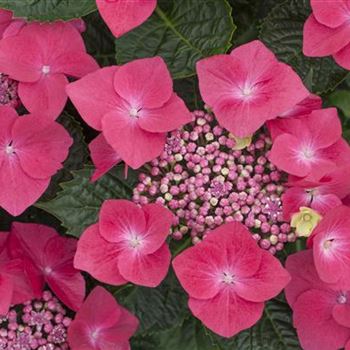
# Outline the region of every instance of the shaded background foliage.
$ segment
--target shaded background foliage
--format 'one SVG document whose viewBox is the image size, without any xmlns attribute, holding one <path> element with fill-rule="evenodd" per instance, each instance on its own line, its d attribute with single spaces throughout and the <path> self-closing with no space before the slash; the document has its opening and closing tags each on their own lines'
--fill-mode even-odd
<svg viewBox="0 0 350 350">
<path fill-rule="evenodd" d="M 198 59 L 216 54 L 229 52 L 233 48 L 255 39 L 260 39 L 282 60 L 294 68 L 311 91 L 322 96 L 325 106 L 337 106 L 343 122 L 345 138 L 350 139 L 350 75 L 330 58 L 308 58 L 302 55 L 302 32 L 303 24 L 311 11 L 308 0 L 159 0 L 156 12 L 143 24 L 116 41 L 97 12 L 94 0 L 0 0 L 0 7 L 12 10 L 16 16 L 34 20 L 49 21 L 83 17 L 87 25 L 87 29 L 83 36 L 89 53 L 93 55 L 101 66 L 120 64 L 139 58 L 160 55 L 165 59 L 174 79 L 174 89 L 186 102 L 190 109 L 202 108 L 195 71 L 195 64 Z M 171 270 L 166 280 L 156 289 L 128 285 L 118 288 L 107 287 L 121 302 L 139 317 L 141 324 L 137 334 L 132 340 L 132 348 L 136 350 L 158 349 L 163 350 L 235 350 L 269 350 L 300 349 L 291 319 L 291 312 L 282 295 L 267 303 L 263 316 L 257 325 L 231 339 L 225 339 L 213 334 L 191 316 L 187 307 L 187 298 Z M 60 233 L 78 237 L 87 226 L 96 221 L 100 204 L 107 198 L 130 198 L 138 173 L 129 171 L 128 179 L 124 179 L 122 166 L 116 167 L 96 183 L 88 181 L 93 170 L 86 145 L 97 135 L 82 120 L 72 105 L 68 103 L 65 110 L 58 120 L 70 133 L 75 142 L 62 170 L 54 177 L 49 188 L 36 205 L 17 218 L 12 217 L 0 209 L 0 230 L 7 230 L 13 221 L 35 222 L 54 226 Z M 174 253 L 181 250 L 181 245 L 172 242 L 171 247 Z M 89 287 L 93 285 L 92 280 L 87 277 Z M 296 248 L 288 247 L 289 252 Z"/>
</svg>

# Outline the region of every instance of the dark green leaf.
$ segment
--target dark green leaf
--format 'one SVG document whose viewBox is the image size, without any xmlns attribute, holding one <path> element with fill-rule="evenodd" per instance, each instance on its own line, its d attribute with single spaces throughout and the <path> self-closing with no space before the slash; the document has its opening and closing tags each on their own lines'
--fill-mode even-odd
<svg viewBox="0 0 350 350">
<path fill-rule="evenodd" d="M 117 199 L 121 198 L 126 199 L 131 197 L 136 174 L 130 171 L 126 182 L 123 174 L 124 170 L 123 166 L 118 166 L 104 176 L 99 180 L 93 183 L 89 181 L 93 171 L 93 166 L 86 166 L 80 170 L 72 171 L 73 180 L 59 184 L 62 189 L 53 200 L 45 202 L 39 202 L 35 205 L 53 215 L 61 221 L 63 226 L 67 229 L 67 234 L 79 237 L 86 227 L 97 221 L 98 213 L 104 200 L 113 198 Z"/>
<path fill-rule="evenodd" d="M 11 10 L 13 11 L 16 17 L 23 17 L 29 20 L 52 21 L 60 19 L 67 20 L 84 16 L 96 10 L 96 5 L 95 0 L 0 0 L 0 7 Z"/>
<path fill-rule="evenodd" d="M 135 287 L 128 296 L 120 301 L 140 319 L 140 326 L 138 332 L 140 336 L 169 329 L 181 324 L 188 314 L 187 307 L 187 297 L 179 284 L 172 271 L 170 271 L 169 274 L 159 287 L 155 288 Z"/>
<path fill-rule="evenodd" d="M 173 1 L 159 0 L 157 9 L 151 17 L 143 24 L 116 41 L 117 63 L 125 63 L 138 58 L 150 57 L 159 55 L 164 58 L 174 78 L 181 78 L 190 76 L 195 74 L 195 63 L 200 59 L 215 54 L 226 52 L 230 46 L 230 41 L 235 28 L 231 15 L 231 8 L 225 0 L 179 0 Z"/>
<path fill-rule="evenodd" d="M 82 34 L 85 42 L 88 53 L 92 55 L 98 62 L 102 66 L 106 66 L 116 64 L 115 54 L 115 50 L 114 37 L 102 19 L 98 12 L 94 12 L 85 18 L 84 19 L 86 23 L 87 27 L 86 31 Z"/>
<path fill-rule="evenodd" d="M 183 79 L 178 79 L 174 81 L 174 89 L 177 94 L 184 100 L 187 106 L 190 110 L 203 109 L 203 103 L 201 99 L 199 90 L 198 81 L 197 77 L 191 77 Z"/>
<path fill-rule="evenodd" d="M 319 58 L 310 58 L 303 55 L 302 51 L 303 29 L 304 23 L 311 12 L 309 4 L 309 0 L 288 0 L 280 5 L 276 6 L 267 18 L 263 22 L 260 32 L 260 38 L 274 51 L 278 58 L 292 66 L 301 77 L 310 90 L 316 93 L 321 93 L 335 88 L 347 75 L 347 71 L 338 66 L 331 57 Z"/>
</svg>

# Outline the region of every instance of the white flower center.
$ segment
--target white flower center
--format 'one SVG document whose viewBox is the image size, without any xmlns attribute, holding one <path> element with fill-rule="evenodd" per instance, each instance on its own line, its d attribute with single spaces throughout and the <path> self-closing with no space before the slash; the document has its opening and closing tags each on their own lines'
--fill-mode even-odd
<svg viewBox="0 0 350 350">
<path fill-rule="evenodd" d="M 314 151 L 310 148 L 308 147 L 304 147 L 301 151 L 301 155 L 303 159 L 307 160 L 311 160 L 314 156 L 315 155 Z"/>
<path fill-rule="evenodd" d="M 6 154 L 11 155 L 14 153 L 15 153 L 14 147 L 11 145 L 7 145 L 5 148 L 5 150 Z"/>
<path fill-rule="evenodd" d="M 230 273 L 226 272 L 223 272 L 222 277 L 222 282 L 226 284 L 233 284 L 234 282 L 234 275 Z"/>
<path fill-rule="evenodd" d="M 44 274 L 47 275 L 51 274 L 53 270 L 52 269 L 52 268 L 48 266 L 44 268 Z"/>
<path fill-rule="evenodd" d="M 43 65 L 42 68 L 42 73 L 47 74 L 50 72 L 50 66 L 46 65 Z"/>
<path fill-rule="evenodd" d="M 337 298 L 337 303 L 342 304 L 348 303 L 347 302 L 347 296 L 344 294 L 340 294 Z"/>
<path fill-rule="evenodd" d="M 142 239 L 141 238 L 137 236 L 132 236 L 134 237 L 130 238 L 129 243 L 130 247 L 134 248 L 138 248 L 142 243 Z"/>
<path fill-rule="evenodd" d="M 129 112 L 129 115 L 134 118 L 137 118 L 138 116 L 138 112 L 140 111 L 136 108 L 131 108 Z"/>
</svg>

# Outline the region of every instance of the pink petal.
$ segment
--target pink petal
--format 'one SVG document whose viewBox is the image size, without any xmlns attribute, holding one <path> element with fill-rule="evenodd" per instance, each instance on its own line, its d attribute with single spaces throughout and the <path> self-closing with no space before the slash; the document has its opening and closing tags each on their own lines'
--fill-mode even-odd
<svg viewBox="0 0 350 350">
<path fill-rule="evenodd" d="M 119 255 L 118 265 L 121 275 L 127 280 L 135 284 L 150 287 L 155 287 L 159 285 L 167 275 L 171 258 L 171 254 L 166 242 L 163 246 L 152 254 L 142 254 L 142 252 L 130 252 L 130 250 L 125 250 Z"/>
<path fill-rule="evenodd" d="M 82 51 L 80 52 L 78 51 L 73 53 L 69 52 L 61 54 L 60 56 L 55 59 L 55 63 L 52 67 L 52 73 L 63 73 L 69 76 L 78 77 L 82 77 L 89 73 L 96 71 L 99 67 L 97 63 L 93 57 Z"/>
<path fill-rule="evenodd" d="M 161 57 L 157 56 L 156 57 L 150 58 L 138 59 L 121 66 L 115 74 L 114 79 L 114 87 L 117 93 L 130 104 L 132 108 L 144 108 L 148 109 L 159 108 L 169 101 L 173 93 L 173 82 L 167 67 L 164 61 Z"/>
<path fill-rule="evenodd" d="M 82 33 L 86 31 L 86 25 L 83 19 L 79 18 L 74 18 L 76 19 L 69 20 L 68 23 L 72 25 L 75 29 L 77 29 L 79 33 Z"/>
<path fill-rule="evenodd" d="M 304 25 L 303 36 L 303 51 L 304 55 L 314 57 L 318 57 L 327 56 L 333 54 L 337 52 L 346 46 L 350 41 L 349 37 L 350 33 L 350 26 L 346 23 L 336 28 L 330 28 L 321 24 L 315 19 L 314 15 L 310 15 L 306 21 Z"/>
<path fill-rule="evenodd" d="M 204 241 L 198 246 L 190 247 L 174 258 L 172 264 L 176 275 L 185 291 L 193 298 L 200 299 L 208 299 L 217 295 L 221 289 L 223 285 L 220 280 L 219 271 L 220 266 L 225 266 L 223 260 L 224 260 L 222 246 L 220 245 L 209 245 Z"/>
<path fill-rule="evenodd" d="M 9 25 L 11 22 L 13 14 L 12 11 L 9 11 L 4 9 L 0 9 L 0 38 L 2 38 L 3 33 Z"/>
<path fill-rule="evenodd" d="M 119 256 L 119 249 L 114 245 L 104 240 L 99 233 L 98 223 L 87 228 L 78 241 L 78 245 L 74 260 L 74 268 L 85 271 L 92 275 L 96 279 L 102 282 L 114 285 L 120 285 L 128 282 L 120 275 L 117 264 Z"/>
<path fill-rule="evenodd" d="M 13 283 L 11 278 L 10 277 L 3 274 L 0 274 L 0 315 L 2 316 L 6 316 L 11 304 L 12 304 L 13 288 Z"/>
<path fill-rule="evenodd" d="M 123 161 L 128 164 L 131 168 L 136 169 L 159 156 L 164 149 L 166 134 L 164 133 L 152 133 L 142 130 L 139 126 L 136 120 L 122 112 L 115 110 L 105 115 L 102 120 L 102 125 L 103 133 L 107 141 L 120 156 Z"/>
<path fill-rule="evenodd" d="M 12 140 L 12 136 L 11 134 L 13 125 L 18 118 L 16 111 L 12 108 L 8 106 L 0 106 L 0 146 L 2 149 L 9 145 Z M 7 157 L 5 152 L 0 152 L 0 169 L 3 162 Z"/>
<path fill-rule="evenodd" d="M 298 336 L 303 349 L 312 350 L 320 350 L 339 349 L 343 347 L 350 336 L 350 329 L 337 324 L 332 317 L 332 309 L 335 296 L 333 293 L 312 289 L 305 292 L 299 297 L 294 305 L 294 315 L 293 313 L 294 324 L 297 329 Z"/>
<path fill-rule="evenodd" d="M 99 227 L 101 236 L 109 242 L 118 243 L 122 243 L 127 239 L 129 235 L 135 235 L 143 234 L 146 230 L 146 219 L 143 210 L 133 202 L 126 200 L 106 200 L 102 205 L 99 218 Z"/>
<path fill-rule="evenodd" d="M 312 131 L 313 141 L 318 148 L 324 148 L 328 147 L 332 145 L 341 139 L 342 132 L 342 128 L 340 120 L 336 108 L 328 108 L 312 111 L 310 115 L 305 120 L 310 130 Z M 332 128 L 328 127 L 332 124 Z"/>
<path fill-rule="evenodd" d="M 39 48 L 40 46 L 42 63 L 51 65 L 54 64 L 56 58 L 60 56 L 63 53 L 72 52 L 72 54 L 81 51 L 86 52 L 84 42 L 79 32 L 70 23 L 61 21 L 50 22 L 43 23 L 35 22 L 30 23 L 23 28 L 20 33 L 20 36 L 30 37 L 35 39 Z"/>
<path fill-rule="evenodd" d="M 142 247 L 142 253 L 147 254 L 153 253 L 161 247 L 165 241 L 169 234 L 174 218 L 174 216 L 170 210 L 163 206 L 159 204 L 148 204 L 142 207 L 144 213 L 146 221 L 146 230 L 143 235 L 141 231 L 141 236 L 145 241 L 145 247 Z"/>
<path fill-rule="evenodd" d="M 243 80 L 244 78 L 244 71 L 240 69 L 240 62 L 229 55 L 217 55 L 199 60 L 196 64 L 196 68 L 198 76 L 199 82 L 200 93 L 205 103 L 212 107 L 216 105 L 220 102 L 220 99 L 228 98 L 232 96 L 232 87 L 238 84 L 235 84 L 237 77 Z"/>
<path fill-rule="evenodd" d="M 350 307 L 348 303 L 342 304 L 339 303 L 334 306 L 332 311 L 332 315 L 334 319 L 338 324 L 349 328 L 350 326 Z"/>
<path fill-rule="evenodd" d="M 84 300 L 85 294 L 85 281 L 80 272 L 73 267 L 73 259 L 76 248 L 76 241 L 72 239 L 69 239 L 58 236 L 57 237 L 50 239 L 45 247 L 45 252 L 43 270 L 44 277 L 50 288 L 59 299 L 66 305 L 73 310 L 78 310 Z M 48 267 L 51 271 L 47 271 Z"/>
<path fill-rule="evenodd" d="M 243 299 L 255 302 L 262 302 L 270 299 L 278 295 L 290 281 L 290 275 L 282 266 L 278 259 L 273 256 L 268 252 L 263 251 L 263 254 L 260 267 L 257 272 L 253 276 L 245 278 L 238 278 L 233 287 L 234 291 Z"/>
<path fill-rule="evenodd" d="M 262 316 L 264 305 L 263 303 L 255 303 L 244 300 L 234 293 L 229 291 L 229 289 L 225 289 L 213 298 L 206 300 L 201 300 L 190 298 L 188 304 L 193 315 L 202 321 L 204 325 L 217 334 L 228 338 L 233 336 L 245 329 L 249 328 L 255 324 L 260 318 Z"/>
<path fill-rule="evenodd" d="M 335 283 L 342 279 L 348 283 L 350 288 L 350 281 L 348 271 L 348 267 L 350 260 L 350 238 L 348 232 L 348 228 L 350 225 L 350 208 L 343 206 L 332 209 L 327 213 L 313 232 L 312 236 L 314 260 L 316 268 L 321 279 L 328 283 Z"/>
<path fill-rule="evenodd" d="M 3 38 L 11 37 L 12 36 L 16 36 L 20 32 L 22 28 L 27 25 L 27 23 L 24 19 L 16 18 L 17 19 L 13 19 L 9 25 L 3 33 Z"/>
<path fill-rule="evenodd" d="M 51 74 L 44 76 L 42 76 L 40 80 L 34 83 L 19 83 L 18 92 L 21 101 L 28 111 L 32 113 L 42 114 L 45 110 L 45 114 L 53 120 L 57 118 L 64 108 L 67 100 L 67 95 L 65 91 L 65 88 L 68 83 L 67 78 L 62 74 Z"/>
<path fill-rule="evenodd" d="M 322 107 L 322 99 L 318 95 L 310 94 L 310 95 L 297 104 L 292 108 L 286 112 L 282 113 L 279 117 L 287 118 L 296 117 L 306 116 L 307 115 L 314 110 L 321 109 Z"/>
<path fill-rule="evenodd" d="M 41 76 L 41 70 L 42 66 L 41 57 L 41 51 L 35 39 L 29 36 L 15 36 L 13 37 L 9 37 L 1 40 L 0 45 L 0 71 L 11 76 L 13 79 L 24 82 L 35 82 L 39 80 Z"/>
<path fill-rule="evenodd" d="M 18 216 L 23 212 L 31 205 L 35 203 L 46 190 L 50 182 L 50 178 L 44 179 L 35 179 L 27 175 L 21 168 L 19 160 L 16 155 L 5 160 L 1 166 L 0 171 L 0 206 L 14 216 Z"/>
<path fill-rule="evenodd" d="M 73 321 L 70 325 L 68 329 L 68 333 L 67 338 L 70 348 L 76 350 L 100 350 L 96 344 L 96 340 L 94 343 L 91 336 L 91 330 L 86 322 L 80 321 Z"/>
<path fill-rule="evenodd" d="M 5 275 L 11 279 L 12 289 L 12 299 L 11 304 L 18 304 L 23 303 L 34 298 L 35 296 L 33 292 L 31 283 L 26 274 L 25 269 L 24 261 L 19 259 L 14 259 L 4 264 L 1 268 L 1 274 Z"/>
<path fill-rule="evenodd" d="M 29 115 L 17 119 L 12 129 L 13 146 L 18 157 L 22 168 L 27 174 L 35 178 L 46 179 L 56 173 L 62 166 L 62 162 L 67 158 L 69 148 L 73 142 L 67 131 L 58 123 L 48 121 L 45 116 Z"/>
<path fill-rule="evenodd" d="M 122 308 L 117 304 L 116 300 L 108 291 L 101 287 L 97 285 L 90 293 L 87 297 L 82 306 L 79 310 L 75 317 L 74 322 L 79 321 L 84 323 L 93 329 L 98 328 L 102 329 L 111 327 L 115 325 L 119 320 L 122 314 Z M 126 336 L 125 340 L 129 339 Z"/>
<path fill-rule="evenodd" d="M 116 1 L 96 0 L 96 1 L 100 14 L 112 32 L 117 38 L 121 36 L 125 33 L 142 24 L 153 12 L 156 7 L 157 1 L 155 0 L 135 0 L 131 2 L 120 1 Z"/>
<path fill-rule="evenodd" d="M 300 207 L 309 207 L 311 203 L 313 197 L 303 188 L 296 187 L 292 187 L 287 189 L 282 196 L 283 210 L 283 215 L 285 220 L 290 221 L 292 214 L 299 212 Z"/>
<path fill-rule="evenodd" d="M 317 21 L 326 26 L 334 28 L 339 26 L 348 20 L 349 12 L 349 8 L 346 0 L 329 1 L 321 0 L 311 0 L 311 6 L 313 11 L 313 15 L 314 15 Z"/>
<path fill-rule="evenodd" d="M 86 123 L 95 129 L 102 130 L 102 119 L 105 114 L 115 109 L 117 104 L 119 104 L 120 99 L 116 93 L 113 85 L 114 75 L 118 68 L 119 67 L 114 66 L 103 68 L 98 70 L 85 76 L 81 79 L 75 82 L 69 84 L 66 88 L 67 93 L 72 102 Z"/>
<path fill-rule="evenodd" d="M 345 167 L 343 166 L 349 164 L 350 160 L 350 149 L 349 145 L 345 140 L 341 138 L 335 143 L 329 147 L 325 149 L 321 150 L 322 156 L 323 157 L 328 159 L 333 162 L 338 166 L 336 167 Z M 337 169 L 332 168 L 327 172 L 328 174 Z M 326 174 L 322 174 L 322 176 L 319 176 L 319 179 L 325 175 Z"/>
<path fill-rule="evenodd" d="M 298 147 L 300 147 L 300 139 L 290 134 L 282 134 L 276 138 L 273 144 L 269 157 L 270 161 L 278 167 L 279 169 L 291 174 L 301 177 L 307 176 L 311 171 L 311 161 L 306 159 L 304 160 L 300 157 L 298 157 Z"/>
<path fill-rule="evenodd" d="M 183 100 L 174 93 L 168 102 L 163 106 L 159 108 L 155 109 L 145 109 L 140 112 L 140 117 L 138 121 L 139 126 L 143 129 L 150 132 L 166 132 L 171 131 L 177 129 L 186 124 L 192 121 L 192 117 Z"/>
<path fill-rule="evenodd" d="M 288 256 L 286 263 L 286 269 L 290 274 L 292 278 L 291 282 L 286 286 L 285 291 L 286 297 L 289 304 L 294 309 L 294 305 L 300 295 L 309 289 L 313 289 L 328 290 L 330 286 L 321 281 L 314 266 L 312 249 L 307 249 Z"/>
<path fill-rule="evenodd" d="M 340 50 L 334 53 L 333 56 L 333 57 L 337 64 L 344 68 L 348 70 L 350 70 L 350 44 L 348 44 Z"/>
<path fill-rule="evenodd" d="M 90 142 L 89 146 L 90 154 L 92 160 L 96 168 L 92 176 L 91 180 L 96 181 L 110 170 L 117 164 L 121 161 L 121 159 L 111 146 L 107 142 L 101 132 L 94 140 Z"/>
<path fill-rule="evenodd" d="M 342 205 L 342 201 L 336 195 L 332 194 L 328 194 L 324 195 L 319 194 L 313 196 L 312 203 L 311 207 L 318 212 L 323 215 L 327 214 L 331 209 L 339 206 Z"/>
</svg>

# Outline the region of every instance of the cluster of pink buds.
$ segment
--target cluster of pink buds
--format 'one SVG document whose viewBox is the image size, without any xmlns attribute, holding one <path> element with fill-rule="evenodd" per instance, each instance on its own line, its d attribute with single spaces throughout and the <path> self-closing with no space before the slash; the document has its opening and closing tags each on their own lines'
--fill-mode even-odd
<svg viewBox="0 0 350 350">
<path fill-rule="evenodd" d="M 41 299 L 37 300 L 29 301 L 21 305 L 11 308 L 6 317 L 0 318 L 0 349 L 9 350 L 68 350 L 69 347 L 66 341 L 67 335 L 67 329 L 71 322 L 71 318 L 67 316 L 67 312 L 63 305 L 54 297 L 50 291 L 44 291 Z"/>
<path fill-rule="evenodd" d="M 19 106 L 20 102 L 18 95 L 18 82 L 8 77 L 7 75 L 0 73 L 0 105 L 4 105 L 16 108 Z"/>
<path fill-rule="evenodd" d="M 246 225 L 253 233 L 254 237 L 262 248 L 268 250 L 273 254 L 283 249 L 285 243 L 295 241 L 296 237 L 292 231 L 289 224 L 283 221 L 281 197 L 284 191 L 284 182 L 285 174 L 281 173 L 268 159 L 268 153 L 271 147 L 271 141 L 266 134 L 261 133 L 246 147 L 238 150 L 236 139 L 216 123 L 213 115 L 196 110 L 193 114 L 195 121 L 183 129 L 172 132 L 168 138 L 164 151 L 161 156 L 151 162 L 139 176 L 139 182 L 135 188 L 133 198 L 134 202 L 143 205 L 153 202 L 164 204 L 176 215 L 172 237 L 178 240 L 190 234 L 194 244 L 200 241 L 208 231 L 213 229 L 224 223 L 238 221 Z"/>
</svg>

